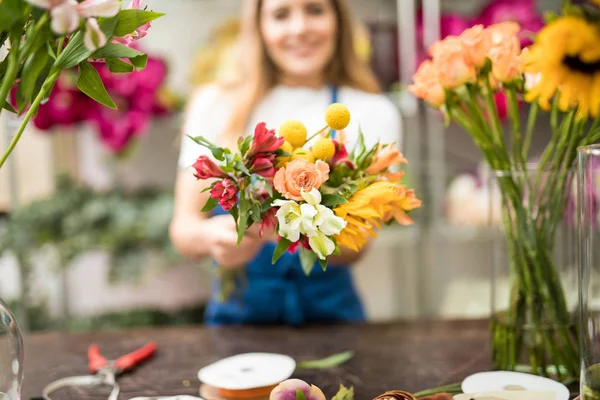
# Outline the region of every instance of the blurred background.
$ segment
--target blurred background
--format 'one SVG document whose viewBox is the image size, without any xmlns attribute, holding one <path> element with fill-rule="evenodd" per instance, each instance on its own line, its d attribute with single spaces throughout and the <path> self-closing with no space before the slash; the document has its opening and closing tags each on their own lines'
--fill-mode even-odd
<svg viewBox="0 0 600 400">
<path fill-rule="evenodd" d="M 107 71 L 100 76 L 119 107 L 118 112 L 98 108 L 90 113 L 91 101 L 77 91 L 71 74 L 65 73 L 49 101 L 45 104 L 0 175 L 0 296 L 14 307 L 25 330 L 64 329 L 82 330 L 112 327 L 201 323 L 211 278 L 207 263 L 184 261 L 169 244 L 168 227 L 171 218 L 179 139 L 186 101 L 195 87 L 226 73 L 231 42 L 236 38 L 241 0 L 147 0 L 148 8 L 166 13 L 139 44 L 150 58 L 147 68 L 124 79 Z M 414 216 L 417 223 L 411 227 L 388 227 L 354 272 L 371 321 L 421 317 L 476 318 L 490 315 L 492 249 L 503 237 L 495 230 L 486 175 L 479 152 L 468 135 L 456 126 L 444 127 L 442 116 L 420 104 L 405 90 L 419 62 L 426 58 L 426 46 L 439 38 L 458 33 L 472 25 L 515 20 L 533 34 L 540 28 L 544 12 L 557 10 L 561 0 L 349 0 L 363 28 L 356 44 L 357 51 L 368 57 L 388 95 L 403 114 L 404 152 L 409 161 L 406 180 L 425 204 Z M 0 120 L 0 148 L 5 148 L 17 122 L 6 112 Z M 547 131 L 541 122 L 534 135 L 534 148 L 545 143 Z M 497 98 L 497 107 L 504 109 L 504 99 Z"/>
</svg>

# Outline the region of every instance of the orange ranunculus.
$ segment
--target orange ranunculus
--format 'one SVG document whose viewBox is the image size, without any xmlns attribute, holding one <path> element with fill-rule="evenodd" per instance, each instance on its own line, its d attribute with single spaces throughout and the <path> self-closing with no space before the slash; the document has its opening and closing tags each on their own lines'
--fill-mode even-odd
<svg viewBox="0 0 600 400">
<path fill-rule="evenodd" d="M 420 98 L 426 101 L 434 107 L 438 108 L 445 102 L 445 96 L 444 89 L 437 80 L 437 72 L 431 60 L 425 60 L 419 67 L 413 77 L 413 84 L 408 87 L 409 91 L 419 98 Z"/>
<path fill-rule="evenodd" d="M 304 199 L 301 195 L 302 191 L 309 192 L 314 188 L 319 189 L 324 182 L 329 178 L 329 165 L 319 159 L 313 164 L 304 159 L 296 159 L 277 171 L 273 180 L 274 185 L 276 190 L 289 200 L 294 200 L 298 201 Z"/>
<path fill-rule="evenodd" d="M 521 28 L 517 22 L 511 21 L 500 22 L 502 23 L 493 24 L 486 28 L 490 35 L 491 42 L 492 46 L 496 46 L 500 44 L 505 41 L 511 41 L 513 37 L 518 39 L 518 34 Z"/>
<path fill-rule="evenodd" d="M 402 163 L 407 163 L 406 159 L 398 149 L 391 144 L 386 145 L 380 145 L 376 153 L 370 166 L 366 170 L 367 173 L 372 174 L 377 174 L 389 168 L 390 166 Z"/>
<path fill-rule="evenodd" d="M 508 82 L 517 79 L 519 79 L 522 73 L 522 62 L 520 58 L 521 49 L 519 40 L 515 35 L 508 40 L 494 46 L 490 51 L 489 56 L 492 63 L 492 76 L 500 82 Z"/>
<path fill-rule="evenodd" d="M 483 67 L 487 56 L 491 46 L 491 39 L 490 31 L 486 30 L 482 25 L 477 25 L 465 30 L 460 36 L 466 55 L 475 68 L 479 68 Z"/>
<path fill-rule="evenodd" d="M 461 38 L 454 36 L 450 36 L 430 47 L 430 52 L 433 57 L 433 63 L 437 76 L 437 80 L 443 88 L 453 89 L 467 83 L 476 81 L 476 70 L 465 52 Z"/>
</svg>

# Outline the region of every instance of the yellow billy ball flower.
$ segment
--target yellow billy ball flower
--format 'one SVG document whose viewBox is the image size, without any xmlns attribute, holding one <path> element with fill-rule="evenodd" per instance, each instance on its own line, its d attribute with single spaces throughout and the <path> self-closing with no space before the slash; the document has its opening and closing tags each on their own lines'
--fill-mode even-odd
<svg viewBox="0 0 600 400">
<path fill-rule="evenodd" d="M 294 150 L 292 146 L 288 141 L 284 141 L 283 145 L 279 148 L 286 153 L 293 154 Z M 291 154 L 290 156 L 283 156 L 277 157 L 278 166 L 285 166 L 292 158 Z"/>
<path fill-rule="evenodd" d="M 316 162 L 315 161 L 315 157 L 311 151 L 307 149 L 301 148 L 297 148 L 293 153 L 292 160 L 301 159 L 299 158 L 304 159 L 312 163 Z"/>
<path fill-rule="evenodd" d="M 335 153 L 335 146 L 332 140 L 328 138 L 320 138 L 312 146 L 311 150 L 313 154 L 316 159 L 320 159 L 326 161 L 332 158 Z"/>
<path fill-rule="evenodd" d="M 288 120 L 281 125 L 279 129 L 279 135 L 285 138 L 286 141 L 294 148 L 298 148 L 304 145 L 306 141 L 307 137 L 307 130 L 303 123 L 299 121 L 295 120 Z"/>
<path fill-rule="evenodd" d="M 342 104 L 338 103 L 334 103 L 329 106 L 326 110 L 325 114 L 325 118 L 327 125 L 331 128 L 335 130 L 341 130 L 347 127 L 350 121 L 350 113 L 346 106 Z"/>
</svg>

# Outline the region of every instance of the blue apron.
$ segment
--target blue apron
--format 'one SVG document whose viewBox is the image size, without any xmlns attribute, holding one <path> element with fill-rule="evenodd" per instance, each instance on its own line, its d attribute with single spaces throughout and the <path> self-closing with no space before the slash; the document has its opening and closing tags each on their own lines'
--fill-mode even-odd
<svg viewBox="0 0 600 400">
<path fill-rule="evenodd" d="M 361 322 L 365 320 L 364 310 L 354 284 L 349 266 L 329 266 L 325 272 L 317 262 L 310 275 L 306 276 L 302 269 L 298 253 L 286 253 L 273 265 L 271 259 L 277 243 L 267 243 L 259 251 L 256 257 L 247 264 L 242 278 L 236 282 L 236 290 L 225 302 L 218 299 L 220 284 L 219 280 L 215 278 L 212 297 L 206 309 L 205 322 L 209 325 L 238 324 L 275 324 L 298 325 L 312 323 L 350 322 Z M 337 102 L 337 88 L 332 87 L 331 103 Z M 219 206 L 214 214 L 227 214 Z"/>
</svg>

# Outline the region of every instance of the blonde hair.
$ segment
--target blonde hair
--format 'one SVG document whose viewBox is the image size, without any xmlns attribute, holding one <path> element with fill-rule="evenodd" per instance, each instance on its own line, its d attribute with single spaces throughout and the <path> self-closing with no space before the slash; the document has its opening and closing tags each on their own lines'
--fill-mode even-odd
<svg viewBox="0 0 600 400">
<path fill-rule="evenodd" d="M 263 0 L 244 0 L 244 7 L 242 17 L 241 31 L 237 45 L 237 58 L 239 73 L 234 76 L 238 78 L 220 82 L 221 85 L 234 101 L 233 105 L 232 114 L 221 140 L 231 144 L 240 136 L 244 134 L 246 126 L 253 110 L 258 103 L 277 82 L 275 66 L 267 55 L 260 32 L 260 10 Z M 381 93 L 379 84 L 368 64 L 356 54 L 354 39 L 354 23 L 346 0 L 330 0 L 337 15 L 337 43 L 335 52 L 326 72 L 326 79 L 328 83 L 339 86 L 348 86 L 371 93 Z"/>
</svg>

